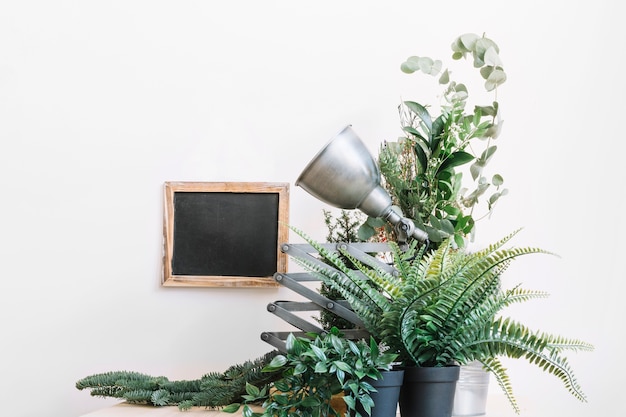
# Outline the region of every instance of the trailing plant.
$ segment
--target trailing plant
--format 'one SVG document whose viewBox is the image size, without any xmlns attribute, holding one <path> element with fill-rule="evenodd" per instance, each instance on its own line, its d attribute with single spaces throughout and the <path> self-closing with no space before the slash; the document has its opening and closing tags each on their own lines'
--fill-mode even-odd
<svg viewBox="0 0 626 417">
<path fill-rule="evenodd" d="M 279 372 L 268 372 L 263 370 L 277 355 L 279 351 L 271 351 L 256 359 L 230 366 L 224 373 L 207 373 L 199 379 L 191 380 L 171 381 L 163 376 L 156 377 L 137 372 L 127 371 L 115 371 L 97 374 L 86 377 L 76 382 L 76 388 L 80 390 L 89 389 L 92 396 L 119 398 L 131 403 L 159 406 L 170 406 L 177 405 L 182 411 L 195 406 L 201 406 L 215 408 L 222 407 L 241 400 L 247 394 L 246 385 L 265 385 L 280 377 Z"/>
<path fill-rule="evenodd" d="M 584 401 L 585 397 L 563 351 L 591 350 L 593 346 L 580 340 L 561 337 L 534 330 L 512 319 L 499 315 L 506 306 L 548 296 L 545 292 L 527 290 L 518 285 L 509 289 L 501 289 L 501 276 L 513 261 L 523 255 L 550 253 L 542 249 L 533 247 L 509 248 L 503 247 L 516 235 L 516 231 L 482 250 L 471 253 L 455 246 L 451 238 L 446 239 L 435 251 L 427 251 L 415 241 L 403 253 L 395 242 L 389 243 L 393 255 L 395 271 L 391 271 L 374 258 L 367 265 L 357 260 L 347 249 L 347 245 L 339 244 L 336 251 L 328 250 L 299 230 L 291 228 L 306 240 L 324 258 L 325 264 L 312 257 L 298 257 L 298 262 L 328 285 L 337 290 L 362 320 L 366 328 L 375 339 L 399 355 L 398 359 L 406 366 L 444 366 L 450 364 L 466 364 L 475 360 L 480 361 L 487 370 L 491 371 L 515 410 L 519 411 L 506 370 L 500 361 L 500 357 L 523 358 L 557 377 L 576 398 Z M 358 270 L 353 270 L 342 259 L 347 258 Z"/>
<path fill-rule="evenodd" d="M 327 334 L 321 335 L 310 334 L 309 337 L 297 337 L 290 333 L 286 341 L 287 353 L 277 355 L 264 369 L 264 372 L 281 373 L 281 378 L 271 383 L 271 388 L 250 386 L 247 402 L 257 403 L 264 398 L 263 413 L 256 412 L 244 403 L 243 415 L 247 417 L 253 416 L 280 417 L 316 417 L 339 416 L 339 412 L 332 407 L 331 402 L 333 395 L 344 393 L 343 399 L 351 415 L 362 417 L 357 408 L 357 403 L 369 415 L 374 404 L 370 395 L 374 389 L 367 379 L 381 379 L 381 370 L 389 370 L 397 354 L 382 352 L 373 338 L 367 343 L 361 339 L 356 341 L 345 339 L 337 328 L 332 328 Z M 235 412 L 243 405 L 236 402 L 222 411 Z"/>
<path fill-rule="evenodd" d="M 391 196 L 393 202 L 403 214 L 414 221 L 417 226 L 428 233 L 431 247 L 435 247 L 446 238 L 451 237 L 460 248 L 464 246 L 466 236 L 473 232 L 479 215 L 473 211 L 489 188 L 495 189 L 486 200 L 487 215 L 491 212 L 499 198 L 508 192 L 502 188 L 504 178 L 496 173 L 489 180 L 483 171 L 497 150 L 495 142 L 500 132 L 502 124 L 497 96 L 497 87 L 504 83 L 506 78 L 497 44 L 491 39 L 473 34 L 463 34 L 452 43 L 452 59 L 457 60 L 471 56 L 474 65 L 484 80 L 485 91 L 494 93 L 492 104 L 476 105 L 469 110 L 469 90 L 465 84 L 453 80 L 449 69 L 443 69 L 442 61 L 427 57 L 411 56 L 400 66 L 403 72 L 409 74 L 417 72 L 438 77 L 438 82 L 443 88 L 438 115 L 434 115 L 432 106 L 415 101 L 403 101 L 399 107 L 402 136 L 395 141 L 384 141 L 379 150 L 378 162 L 384 186 Z M 369 218 L 361 227 L 360 238 L 366 240 L 372 238 L 381 223 Z M 462 170 L 469 165 L 471 191 L 465 183 L 465 178 Z M 392 229 L 386 226 L 387 238 L 395 241 Z"/>
</svg>

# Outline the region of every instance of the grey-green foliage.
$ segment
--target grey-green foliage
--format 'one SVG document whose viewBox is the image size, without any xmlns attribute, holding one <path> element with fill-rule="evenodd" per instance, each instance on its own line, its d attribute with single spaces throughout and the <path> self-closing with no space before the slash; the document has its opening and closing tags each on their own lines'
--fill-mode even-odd
<svg viewBox="0 0 626 417">
<path fill-rule="evenodd" d="M 449 69 L 443 69 L 442 61 L 427 57 L 411 56 L 401 66 L 401 70 L 408 74 L 418 72 L 436 77 L 443 90 L 438 116 L 433 114 L 433 106 L 420 101 L 403 101 L 399 107 L 400 119 L 403 135 L 395 141 L 385 141 L 380 148 L 378 162 L 385 187 L 400 210 L 428 233 L 429 239 L 435 246 L 447 237 L 453 236 L 458 246 L 464 246 L 464 238 L 473 232 L 478 216 L 473 210 L 484 197 L 488 211 L 479 215 L 488 215 L 500 197 L 506 194 L 507 190 L 503 188 L 503 176 L 494 173 L 489 179 L 485 172 L 485 168 L 497 150 L 496 142 L 502 125 L 499 115 L 499 105 L 496 94 L 498 86 L 507 81 L 497 44 L 493 40 L 473 34 L 463 34 L 452 43 L 452 58 L 456 60 L 471 57 L 476 68 L 484 80 L 484 89 L 494 94 L 493 102 L 486 105 L 477 105 L 468 110 L 469 88 L 463 83 L 452 80 Z M 371 220 L 362 225 L 359 236 L 364 240 L 371 237 L 375 232 Z M 468 183 L 464 177 L 462 169 L 468 165 L 471 179 Z M 493 190 L 488 197 L 484 196 L 489 189 Z"/>
<path fill-rule="evenodd" d="M 508 375 L 500 360 L 501 357 L 522 358 L 557 377 L 577 399 L 586 399 L 563 352 L 567 350 L 591 350 L 592 346 L 585 342 L 533 330 L 514 320 L 500 315 L 509 305 L 547 296 L 544 292 L 523 289 L 520 285 L 507 289 L 501 288 L 501 276 L 515 259 L 523 255 L 549 253 L 541 249 L 530 247 L 504 248 L 517 231 L 482 250 L 474 252 L 456 248 L 450 239 L 445 240 L 436 250 L 428 252 L 414 242 L 407 251 L 401 252 L 395 242 L 389 242 L 393 255 L 395 272 L 381 267 L 363 265 L 339 245 L 337 251 L 329 251 L 297 229 L 293 229 L 313 246 L 332 268 L 303 257 L 298 259 L 301 264 L 328 285 L 336 289 L 349 303 L 365 324 L 366 329 L 380 342 L 399 354 L 399 358 L 406 366 L 442 366 L 453 363 L 462 364 L 478 359 L 492 373 L 515 409 L 518 410 Z M 342 260 L 345 256 L 357 269 L 353 270 Z"/>
<path fill-rule="evenodd" d="M 222 407 L 241 400 L 242 396 L 246 395 L 246 384 L 252 384 L 262 386 L 268 384 L 279 377 L 278 373 L 264 372 L 262 371 L 279 352 L 271 351 L 256 359 L 230 366 L 227 370 L 221 373 L 215 372 L 205 374 L 201 379 L 172 381 L 163 376 L 156 377 L 134 371 L 114 371 L 91 375 L 76 382 L 76 388 L 80 390 L 89 389 L 92 396 L 120 398 L 130 403 L 147 404 L 158 406 L 168 406 L 177 405 L 183 410 L 196 406 L 215 407 Z"/>
</svg>

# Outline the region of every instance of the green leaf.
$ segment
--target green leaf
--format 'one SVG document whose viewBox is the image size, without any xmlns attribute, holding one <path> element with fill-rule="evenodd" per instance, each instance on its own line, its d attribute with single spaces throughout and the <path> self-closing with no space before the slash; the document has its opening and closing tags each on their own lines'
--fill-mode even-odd
<svg viewBox="0 0 626 417">
<path fill-rule="evenodd" d="M 485 52 L 484 56 L 484 60 L 485 64 L 491 66 L 496 67 L 500 67 L 503 65 L 497 50 L 494 46 L 489 46 Z"/>
<path fill-rule="evenodd" d="M 462 212 L 458 207 L 451 205 L 447 205 L 442 208 L 442 211 L 452 216 L 456 216 L 462 213 Z"/>
<path fill-rule="evenodd" d="M 475 106 L 475 110 L 474 108 L 475 113 L 479 111 L 480 111 L 483 116 L 488 116 L 495 117 L 497 113 L 497 110 L 492 106 Z"/>
<path fill-rule="evenodd" d="M 482 173 L 484 166 L 485 168 L 485 163 L 481 160 L 476 160 L 470 167 L 470 173 L 474 181 L 478 178 L 479 178 Z"/>
<path fill-rule="evenodd" d="M 479 37 L 478 35 L 471 33 L 466 33 L 456 38 L 452 44 L 451 47 L 454 52 L 453 59 L 460 59 L 465 56 L 465 54 L 473 50 L 475 45 L 476 41 Z"/>
<path fill-rule="evenodd" d="M 491 146 L 486 149 L 483 152 L 480 157 L 480 160 L 484 161 L 485 165 L 489 161 L 496 151 L 497 150 L 497 146 Z"/>
<path fill-rule="evenodd" d="M 432 227 L 437 229 L 440 230 L 441 230 L 442 227 L 439 218 L 438 220 L 435 216 L 431 215 L 430 217 L 429 215 L 429 221 Z"/>
<path fill-rule="evenodd" d="M 242 414 L 243 417 L 253 417 L 253 410 L 247 405 L 243 407 Z"/>
<path fill-rule="evenodd" d="M 444 85 L 449 83 L 450 82 L 450 78 L 449 71 L 446 69 L 441 75 L 438 81 L 440 85 L 441 84 Z"/>
<path fill-rule="evenodd" d="M 287 358 L 285 356 L 281 355 L 276 355 L 271 361 L 264 369 L 264 371 L 273 371 L 279 369 L 284 366 L 287 362 Z"/>
<path fill-rule="evenodd" d="M 370 349 L 371 355 L 374 359 L 375 358 L 379 357 L 380 353 L 380 350 L 378 344 L 375 339 L 371 336 L 370 337 Z"/>
<path fill-rule="evenodd" d="M 430 115 L 424 106 L 418 103 L 411 101 L 405 101 L 404 103 L 406 107 L 418 117 L 425 125 L 428 132 L 432 131 L 432 120 Z"/>
<path fill-rule="evenodd" d="M 351 373 L 352 371 L 352 369 L 350 365 L 343 361 L 334 361 L 333 364 L 339 369 L 345 372 Z"/>
<path fill-rule="evenodd" d="M 419 164 L 419 172 L 424 172 L 427 170 L 428 164 L 428 157 L 425 151 L 422 147 L 420 143 L 419 142 L 414 145 L 414 149 L 417 160 Z"/>
<path fill-rule="evenodd" d="M 279 391 L 285 392 L 289 390 L 289 385 L 286 381 L 282 380 L 279 380 L 274 383 L 274 387 Z"/>
<path fill-rule="evenodd" d="M 343 399 L 347 406 L 350 410 L 354 410 L 356 407 L 356 403 L 355 399 L 352 396 L 346 395 L 343 398 Z"/>
<path fill-rule="evenodd" d="M 462 151 L 457 151 L 448 156 L 442 163 L 438 169 L 436 173 L 449 169 L 465 164 L 473 160 L 474 156 L 466 152 Z"/>
<path fill-rule="evenodd" d="M 307 369 L 307 366 L 301 363 L 297 363 L 299 364 L 296 364 L 293 371 L 294 375 L 299 375 L 305 373 Z"/>
<path fill-rule="evenodd" d="M 289 396 L 284 394 L 279 394 L 281 395 L 273 395 L 272 397 L 273 401 L 280 405 L 287 405 L 289 402 Z M 281 390 L 282 391 L 287 392 L 289 389 L 288 385 L 285 389 Z"/>
<path fill-rule="evenodd" d="M 302 407 L 316 407 L 321 405 L 321 401 L 318 397 L 313 395 L 314 396 L 308 396 L 303 399 L 301 403 Z"/>
<path fill-rule="evenodd" d="M 355 342 L 351 340 L 347 340 L 347 342 L 349 349 L 354 355 L 358 356 L 362 353 L 361 352 L 359 348 Z"/>
<path fill-rule="evenodd" d="M 453 224 L 447 219 L 442 219 L 440 225 L 441 223 L 441 230 L 445 232 L 449 235 L 450 235 L 454 234 L 455 230 Z"/>
<path fill-rule="evenodd" d="M 366 223 L 364 223 L 359 227 L 357 231 L 357 235 L 358 239 L 362 241 L 366 241 L 368 240 L 376 234 L 376 230 Z"/>
<path fill-rule="evenodd" d="M 288 352 L 292 351 L 296 348 L 297 340 L 294 335 L 290 333 L 287 337 L 286 342 L 286 348 Z"/>
<path fill-rule="evenodd" d="M 492 176 L 492 184 L 497 187 L 502 185 L 504 182 L 502 175 L 496 174 Z"/>
<path fill-rule="evenodd" d="M 499 69 L 495 69 L 489 76 L 485 83 L 485 87 L 487 91 L 492 91 L 498 86 L 502 84 L 506 81 L 506 75 L 503 71 Z"/>
<path fill-rule="evenodd" d="M 337 353 L 342 354 L 343 354 L 344 350 L 345 350 L 344 345 L 342 342 L 342 338 L 338 336 L 333 334 L 330 334 L 326 337 L 331 340 L 330 341 L 333 348 Z"/>
<path fill-rule="evenodd" d="M 325 362 L 317 362 L 314 369 L 315 373 L 326 373 L 328 372 L 328 368 Z"/>
<path fill-rule="evenodd" d="M 260 392 L 259 388 L 254 385 L 251 384 L 247 382 L 246 383 L 245 389 L 247 394 L 253 396 L 259 396 Z"/>
<path fill-rule="evenodd" d="M 327 360 L 327 359 L 326 355 L 322 349 L 317 346 L 313 345 L 311 345 L 311 348 L 316 357 L 320 360 L 323 361 Z"/>
<path fill-rule="evenodd" d="M 379 228 L 384 226 L 387 224 L 385 220 L 381 218 L 368 217 L 368 220 L 367 218 L 366 223 L 370 226 L 374 228 Z"/>
<path fill-rule="evenodd" d="M 490 208 L 500 197 L 502 195 L 498 192 L 495 192 L 497 193 L 492 194 L 489 199 L 488 202 Z"/>
<path fill-rule="evenodd" d="M 413 56 L 409 57 L 406 61 L 402 63 L 400 68 L 402 72 L 409 74 L 411 74 L 419 70 L 419 57 Z"/>
<path fill-rule="evenodd" d="M 234 413 L 239 410 L 239 409 L 241 405 L 240 403 L 233 403 L 221 409 L 220 411 L 228 413 Z"/>
</svg>

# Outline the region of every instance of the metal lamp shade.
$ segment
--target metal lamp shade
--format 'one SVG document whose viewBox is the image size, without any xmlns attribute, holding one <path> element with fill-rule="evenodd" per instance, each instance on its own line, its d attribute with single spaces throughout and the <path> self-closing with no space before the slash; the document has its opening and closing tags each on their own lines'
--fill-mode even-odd
<svg viewBox="0 0 626 417">
<path fill-rule="evenodd" d="M 369 216 L 374 217 L 387 217 L 391 209 L 391 199 L 389 195 L 380 184 L 380 173 L 374 159 L 361 140 L 348 125 L 327 143 L 309 163 L 296 181 L 296 185 L 301 187 L 316 198 L 332 206 L 343 209 L 359 209 Z"/>
</svg>

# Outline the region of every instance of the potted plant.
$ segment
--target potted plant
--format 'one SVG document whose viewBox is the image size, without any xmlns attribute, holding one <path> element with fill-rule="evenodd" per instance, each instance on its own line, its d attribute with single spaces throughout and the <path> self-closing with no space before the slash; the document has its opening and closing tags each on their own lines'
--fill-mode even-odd
<svg viewBox="0 0 626 417">
<path fill-rule="evenodd" d="M 399 211 L 428 233 L 430 247 L 435 248 L 446 238 L 453 238 L 456 245 L 463 248 L 467 238 L 475 234 L 477 220 L 489 216 L 500 198 L 508 193 L 501 174 L 486 175 L 487 166 L 496 153 L 498 140 L 503 122 L 500 117 L 500 108 L 497 95 L 498 89 L 507 79 L 500 56 L 500 49 L 494 41 L 484 36 L 468 33 L 455 38 L 451 46 L 453 60 L 471 57 L 474 68 L 478 69 L 484 83 L 484 90 L 493 97 L 489 104 L 470 104 L 470 90 L 467 84 L 457 81 L 450 70 L 443 67 L 442 61 L 422 56 L 410 56 L 400 67 L 405 74 L 419 73 L 436 77 L 443 90 L 438 107 L 418 101 L 403 101 L 399 107 L 402 135 L 396 141 L 385 141 L 380 148 L 378 162 L 384 186 Z M 462 367 L 454 408 L 457 415 L 473 415 L 485 412 L 489 373 L 481 370 L 478 361 Z M 359 235 L 361 239 L 378 239 L 382 229 L 384 240 L 397 240 L 394 231 L 378 219 L 369 219 L 360 226 Z"/>
<path fill-rule="evenodd" d="M 453 238 L 445 239 L 435 251 L 429 251 L 413 242 L 406 251 L 401 251 L 395 242 L 389 242 L 395 270 L 391 272 L 373 258 L 366 263 L 358 261 L 347 244 L 338 244 L 335 252 L 310 239 L 303 231 L 291 228 L 309 243 L 325 261 L 321 262 L 312 257 L 297 257 L 298 262 L 328 285 L 335 289 L 347 300 L 373 337 L 398 355 L 398 359 L 405 368 L 405 384 L 402 390 L 408 390 L 407 381 L 425 378 L 414 373 L 450 373 L 443 378 L 454 382 L 458 376 L 458 366 L 476 360 L 481 362 L 494 376 L 515 410 L 519 411 L 506 370 L 500 361 L 500 357 L 523 358 L 556 376 L 575 397 L 583 401 L 585 397 L 563 352 L 567 350 L 591 350 L 592 346 L 584 342 L 532 330 L 520 323 L 500 315 L 503 309 L 512 304 L 547 296 L 542 292 L 526 290 L 519 285 L 509 289 L 502 289 L 501 275 L 515 259 L 523 255 L 549 253 L 541 249 L 531 247 L 505 248 L 517 231 L 482 250 L 470 252 L 455 245 Z M 451 415 L 455 387 L 452 383 L 451 392 L 437 397 L 440 404 L 428 405 L 421 417 Z M 405 415 L 413 415 L 407 408 L 427 401 L 405 391 L 400 397 L 400 406 Z M 343 259 L 348 259 L 357 269 L 351 269 Z M 447 397 L 448 403 L 441 403 L 443 396 Z"/>
<path fill-rule="evenodd" d="M 281 377 L 268 386 L 261 388 L 249 385 L 243 412 L 244 416 L 256 415 L 290 417 L 295 412 L 302 417 L 343 416 L 346 409 L 351 416 L 362 417 L 370 416 L 391 417 L 395 416 L 398 397 L 402 379 L 402 371 L 398 372 L 399 378 L 395 385 L 395 392 L 387 393 L 394 397 L 390 403 L 391 407 L 385 407 L 384 399 L 372 399 L 382 391 L 390 387 L 375 388 L 375 382 L 383 380 L 385 372 L 390 372 L 397 354 L 382 351 L 372 337 L 368 344 L 363 340 L 351 340 L 344 338 L 337 328 L 332 328 L 327 334 L 311 334 L 306 337 L 297 337 L 291 334 L 287 337 L 286 343 L 287 351 L 274 357 L 263 371 L 274 374 L 279 373 Z M 344 407 L 338 407 L 333 404 L 333 396 L 343 392 Z M 256 412 L 246 403 L 258 403 L 263 400 L 263 412 Z M 242 406 L 238 402 L 222 409 L 227 412 L 235 412 Z"/>
</svg>

